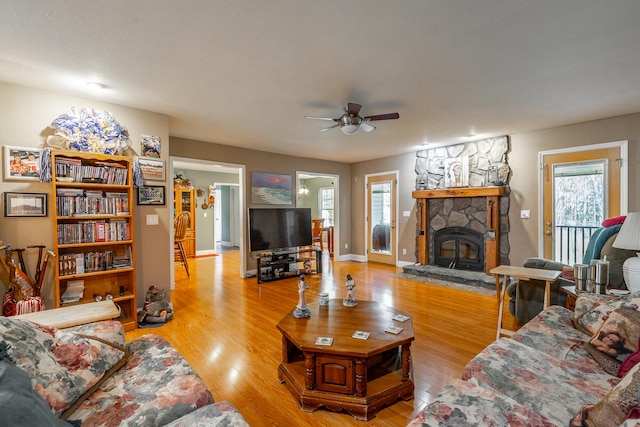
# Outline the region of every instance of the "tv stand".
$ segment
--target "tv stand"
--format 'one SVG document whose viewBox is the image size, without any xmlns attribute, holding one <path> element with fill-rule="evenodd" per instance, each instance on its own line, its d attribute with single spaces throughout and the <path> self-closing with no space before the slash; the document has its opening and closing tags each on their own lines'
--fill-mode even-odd
<svg viewBox="0 0 640 427">
<path fill-rule="evenodd" d="M 320 274 L 322 271 L 322 250 L 314 246 L 306 246 L 302 247 L 276 249 L 269 251 L 260 251 L 257 258 L 257 278 L 258 284 L 268 281 L 278 280 L 292 277 L 296 277 L 302 274 Z"/>
</svg>

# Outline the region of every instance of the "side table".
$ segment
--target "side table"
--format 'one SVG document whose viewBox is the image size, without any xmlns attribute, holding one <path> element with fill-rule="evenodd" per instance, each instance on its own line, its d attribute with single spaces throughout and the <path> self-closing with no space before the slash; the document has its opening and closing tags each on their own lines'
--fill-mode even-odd
<svg viewBox="0 0 640 427">
<path fill-rule="evenodd" d="M 501 265 L 489 271 L 496 276 L 496 286 L 498 289 L 500 282 L 500 276 L 503 276 L 502 288 L 500 292 L 498 315 L 498 323 L 496 337 L 496 341 L 502 335 L 511 335 L 515 332 L 502 328 L 502 323 L 504 303 L 506 295 L 506 290 L 508 282 L 508 277 L 517 278 L 523 280 L 541 280 L 545 282 L 545 290 L 543 307 L 546 308 L 550 305 L 550 286 L 557 278 L 561 272 L 557 271 L 505 265 Z"/>
</svg>

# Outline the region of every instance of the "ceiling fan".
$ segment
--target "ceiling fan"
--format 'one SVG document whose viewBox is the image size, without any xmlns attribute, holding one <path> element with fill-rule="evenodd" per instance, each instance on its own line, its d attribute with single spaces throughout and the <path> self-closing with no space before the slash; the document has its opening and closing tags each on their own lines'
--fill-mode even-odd
<svg viewBox="0 0 640 427">
<path fill-rule="evenodd" d="M 318 117 L 312 116 L 306 116 L 304 118 L 322 120 L 326 120 L 335 122 L 337 123 L 321 130 L 322 132 L 339 126 L 343 133 L 351 135 L 357 133 L 359 129 L 370 132 L 376 129 L 376 127 L 368 123 L 372 121 L 398 119 L 400 114 L 396 113 L 391 113 L 376 115 L 361 117 L 359 114 L 362 105 L 354 103 L 348 103 L 347 107 L 344 109 L 345 113 L 339 118 Z"/>
</svg>

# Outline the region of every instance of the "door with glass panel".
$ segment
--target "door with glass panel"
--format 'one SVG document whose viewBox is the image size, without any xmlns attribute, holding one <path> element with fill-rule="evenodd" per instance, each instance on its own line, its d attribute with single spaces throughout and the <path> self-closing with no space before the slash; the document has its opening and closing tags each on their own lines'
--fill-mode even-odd
<svg viewBox="0 0 640 427">
<path fill-rule="evenodd" d="M 371 261 L 395 265 L 396 263 L 396 198 L 397 174 L 391 174 L 367 176 L 367 247 L 368 261 Z"/>
<path fill-rule="evenodd" d="M 544 257 L 567 264 L 581 263 L 590 237 L 606 218 L 620 215 L 620 146 L 608 148 L 544 155 L 543 162 Z"/>
</svg>

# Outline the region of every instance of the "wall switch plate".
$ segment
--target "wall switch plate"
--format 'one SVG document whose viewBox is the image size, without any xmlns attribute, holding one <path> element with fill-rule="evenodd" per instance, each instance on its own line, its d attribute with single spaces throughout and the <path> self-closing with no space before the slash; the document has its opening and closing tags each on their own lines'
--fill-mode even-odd
<svg viewBox="0 0 640 427">
<path fill-rule="evenodd" d="M 156 214 L 149 214 L 147 215 L 146 216 L 146 225 L 158 225 L 159 223 L 158 215 Z"/>
<path fill-rule="evenodd" d="M 530 219 L 531 217 L 531 211 L 529 210 L 521 210 L 520 217 L 520 218 L 525 219 Z"/>
<path fill-rule="evenodd" d="M 406 255 L 406 248 L 403 248 L 402 251 L 403 255 Z"/>
<path fill-rule="evenodd" d="M 403 217 L 410 217 L 410 211 L 403 211 Z"/>
<path fill-rule="evenodd" d="M 207 212 L 204 212 L 203 214 L 203 218 L 204 216 L 206 219 L 207 215 Z"/>
</svg>

